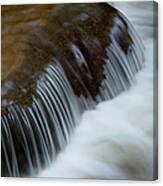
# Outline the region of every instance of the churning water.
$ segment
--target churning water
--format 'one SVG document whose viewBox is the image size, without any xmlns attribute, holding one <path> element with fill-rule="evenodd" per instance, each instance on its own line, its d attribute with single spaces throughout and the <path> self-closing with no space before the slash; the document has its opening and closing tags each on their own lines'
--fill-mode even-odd
<svg viewBox="0 0 163 186">
<path fill-rule="evenodd" d="M 145 180 L 153 179 L 153 21 L 153 14 L 152 3 L 123 3 L 115 3 L 115 6 L 119 8 L 128 18 L 132 23 L 141 37 L 145 47 L 145 67 L 136 76 L 136 81 L 130 89 L 112 100 L 103 102 L 98 105 L 95 110 L 85 112 L 79 125 L 75 130 L 74 134 L 70 142 L 65 151 L 60 154 L 50 168 L 43 171 L 39 176 L 40 177 L 83 178 L 126 179 L 147 179 Z"/>
<path fill-rule="evenodd" d="M 150 18 L 143 14 L 143 8 L 138 6 L 136 10 L 130 3 L 122 6 L 121 3 L 116 5 L 123 9 L 127 8 L 126 16 L 120 14 L 128 25 L 128 34 L 132 38 L 132 42 L 129 46 L 127 54 L 123 51 L 119 40 L 113 35 L 117 32 L 113 28 L 111 36 L 112 36 L 110 45 L 106 50 L 106 57 L 104 67 L 104 72 L 105 78 L 102 82 L 95 100 L 82 80 L 70 65 L 69 66 L 72 73 L 74 73 L 80 84 L 87 94 L 87 99 L 83 96 L 77 97 L 74 92 L 62 66 L 56 58 L 52 59 L 45 71 L 45 73 L 37 83 L 36 92 L 33 96 L 32 106 L 24 109 L 20 105 L 15 104 L 7 108 L 7 115 L 2 115 L 2 148 L 5 173 L 9 176 L 22 176 L 28 174 L 31 176 L 48 177 L 77 178 L 101 178 L 124 179 L 151 179 L 153 174 L 153 151 L 152 140 L 153 118 L 152 85 L 153 81 L 152 46 L 152 33 L 153 25 L 151 26 Z M 83 54 L 77 46 L 73 44 L 71 46 L 74 55 L 79 65 L 83 65 L 87 70 L 87 76 L 91 74 Z M 141 41 L 137 35 L 135 30 L 126 17 L 132 19 L 140 36 L 141 35 L 145 45 L 148 48 L 145 53 L 145 59 L 146 63 L 144 64 L 143 46 Z M 152 18 L 152 5 L 151 3 L 146 11 Z M 129 13 L 129 9 L 133 12 L 138 12 L 144 17 L 138 17 Z M 119 19 L 115 20 L 118 28 L 118 26 L 123 28 L 123 23 Z M 122 28 L 121 33 L 125 32 Z M 143 70 L 139 72 L 143 66 Z M 134 75 L 138 72 L 137 76 Z"/>
</svg>

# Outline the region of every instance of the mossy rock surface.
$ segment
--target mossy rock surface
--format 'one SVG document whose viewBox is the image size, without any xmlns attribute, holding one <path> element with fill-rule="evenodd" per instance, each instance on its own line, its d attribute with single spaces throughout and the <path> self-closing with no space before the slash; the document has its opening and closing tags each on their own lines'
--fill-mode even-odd
<svg viewBox="0 0 163 186">
<path fill-rule="evenodd" d="M 117 39 L 126 54 L 132 41 L 127 32 L 127 26 L 116 10 L 109 5 L 104 3 L 93 4 L 89 3 L 87 4 L 73 4 L 51 5 L 29 5 L 2 6 L 2 108 L 14 103 L 24 106 L 29 106 L 32 102 L 32 95 L 35 94 L 37 83 L 41 77 L 45 73 L 44 71 L 52 61 L 52 59 L 56 59 L 61 64 L 74 91 L 77 96 L 83 95 L 83 96 L 87 97 L 89 92 L 94 100 L 98 93 L 101 83 L 104 78 L 103 67 L 105 63 L 104 60 L 107 58 L 106 53 L 106 48 L 108 48 L 112 42 L 112 39 Z"/>
</svg>

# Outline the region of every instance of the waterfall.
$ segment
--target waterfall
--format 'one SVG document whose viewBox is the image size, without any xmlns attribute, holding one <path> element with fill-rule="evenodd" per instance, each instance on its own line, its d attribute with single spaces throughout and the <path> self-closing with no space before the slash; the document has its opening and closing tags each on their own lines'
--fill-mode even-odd
<svg viewBox="0 0 163 186">
<path fill-rule="evenodd" d="M 63 150 L 68 143 L 76 125 L 79 123 L 80 117 L 84 111 L 94 108 L 97 103 L 111 99 L 128 89 L 135 82 L 135 75 L 143 66 L 144 59 L 143 52 L 143 46 L 136 32 L 126 17 L 109 5 L 96 5 L 97 10 L 102 9 L 101 13 L 90 13 L 91 18 L 87 18 L 86 9 L 91 8 L 89 4 L 80 5 L 82 15 L 79 20 L 86 20 L 89 23 L 95 24 L 94 29 L 97 27 L 97 32 L 94 30 L 87 30 L 87 22 L 85 23 L 84 28 L 79 24 L 75 31 L 73 36 L 71 35 L 74 28 L 68 27 L 69 23 L 65 21 L 64 25 L 67 30 L 64 29 L 65 34 L 63 37 L 63 32 L 59 33 L 59 38 L 64 37 L 60 46 L 58 36 L 54 40 L 59 43 L 52 43 L 57 45 L 53 55 L 41 71 L 35 80 L 36 83 L 35 90 L 31 95 L 32 102 L 28 105 L 24 105 L 20 102 L 16 94 L 14 98 L 8 97 L 2 98 L 1 136 L 2 152 L 2 176 L 14 176 L 16 177 L 29 175 L 31 176 L 35 175 L 42 169 L 50 165 L 51 162 L 54 161 L 58 153 Z M 2 86 L 2 94 L 6 89 L 6 82 Z M 55 27 L 50 30 L 46 31 L 47 35 L 54 31 Z M 43 53 L 47 45 L 42 44 Z M 92 19 L 94 15 L 98 14 L 92 22 Z M 60 55 L 55 53 L 60 51 Z M 53 40 L 50 37 L 49 41 Z"/>
</svg>

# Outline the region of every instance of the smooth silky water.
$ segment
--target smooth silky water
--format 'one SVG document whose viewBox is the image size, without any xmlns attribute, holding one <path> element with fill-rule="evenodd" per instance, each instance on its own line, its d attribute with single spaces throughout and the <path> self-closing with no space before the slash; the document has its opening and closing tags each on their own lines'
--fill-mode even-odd
<svg viewBox="0 0 163 186">
<path fill-rule="evenodd" d="M 150 154 L 152 151 L 152 126 L 146 126 L 148 122 L 151 125 L 152 118 L 147 115 L 152 112 L 152 104 L 150 100 L 152 95 L 152 62 L 146 51 L 146 63 L 144 63 L 144 50 L 142 42 L 128 18 L 133 19 L 135 15 L 130 14 L 125 16 L 120 12 L 114 10 L 112 17 L 113 21 L 109 27 L 103 26 L 108 32 L 108 36 L 106 31 L 104 36 L 109 38 L 106 43 L 99 43 L 103 41 L 103 34 L 99 35 L 94 31 L 85 30 L 80 32 L 81 27 L 74 36 L 70 37 L 68 49 L 65 46 L 65 39 L 58 47 L 55 51 L 63 52 L 59 55 L 47 57 L 48 61 L 47 65 L 39 67 L 40 72 L 36 78 L 37 82 L 34 86 L 34 93 L 25 89 L 11 88 L 13 82 L 7 79 L 2 86 L 2 172 L 2 176 L 29 176 L 71 178 L 78 178 L 145 179 L 150 179 L 152 175 L 151 169 L 152 165 L 152 158 Z M 9 89 L 17 91 L 24 92 L 23 99 L 16 95 L 9 95 L 8 90 Z M 152 45 L 150 35 L 146 38 L 142 35 L 145 45 L 152 49 Z M 83 21 L 88 19 L 87 14 L 82 13 L 81 20 Z M 144 25 L 143 33 L 151 27 Z M 136 73 L 141 70 L 144 65 L 145 69 L 135 77 Z M 29 100 L 26 96 L 26 91 L 31 93 Z M 133 8 L 133 6 L 125 3 L 126 7 Z M 141 118 L 144 123 L 138 122 L 137 118 Z M 117 6 L 124 9 L 120 2 Z M 89 63 L 94 58 L 95 63 Z M 105 12 L 106 10 L 108 5 L 104 5 Z M 95 56 L 96 50 L 100 55 Z M 65 58 L 59 57 L 63 53 Z M 123 43 L 123 37 L 127 39 Z M 98 66 L 97 61 L 102 63 Z M 142 13 L 140 6 L 138 10 Z M 41 59 L 34 56 L 36 60 Z M 20 81 L 15 78 L 16 83 Z M 54 30 L 47 30 L 47 33 Z M 49 44 L 48 47 L 55 47 Z M 102 25 L 102 20 L 98 22 Z M 94 74 L 93 69 L 98 74 Z M 88 16 L 97 16 L 93 14 Z M 95 85 L 91 84 L 95 81 Z M 146 156 L 145 150 L 148 152 Z M 149 9 L 151 5 L 149 2 Z M 86 37 L 84 41 L 83 36 Z"/>
<path fill-rule="evenodd" d="M 153 131 L 156 126 L 153 122 L 153 80 L 154 76 L 153 71 L 157 64 L 154 63 L 153 58 L 153 27 L 153 3 L 151 2 L 138 3 L 122 2 L 117 2 L 113 5 L 123 12 L 131 22 L 141 37 L 145 48 L 145 67 L 136 76 L 136 80 L 131 88 L 112 100 L 103 102 L 97 105 L 95 110 L 85 112 L 80 123 L 76 128 L 70 142 L 65 151 L 59 154 L 55 162 L 47 169 L 41 172 L 38 176 L 43 177 L 72 178 L 117 179 L 128 179 L 153 180 L 155 169 L 154 156 L 154 136 Z"/>
</svg>

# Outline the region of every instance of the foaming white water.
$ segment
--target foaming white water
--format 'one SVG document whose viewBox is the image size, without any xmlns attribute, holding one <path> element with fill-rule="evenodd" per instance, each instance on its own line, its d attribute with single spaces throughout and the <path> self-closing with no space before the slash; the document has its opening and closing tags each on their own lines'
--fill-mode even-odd
<svg viewBox="0 0 163 186">
<path fill-rule="evenodd" d="M 143 179 L 148 180 L 153 179 L 153 40 L 152 35 L 153 31 L 152 18 L 152 3 L 145 4 L 141 3 L 114 3 L 118 8 L 124 12 L 134 25 L 139 34 L 142 38 L 145 46 L 145 55 L 146 61 L 144 69 L 137 74 L 135 84 L 127 91 L 110 101 L 103 102 L 98 105 L 95 110 L 88 111 L 83 114 L 81 122 L 76 128 L 66 149 L 59 154 L 57 158 L 51 166 L 39 174 L 39 177 L 79 178 L 114 179 Z"/>
</svg>

